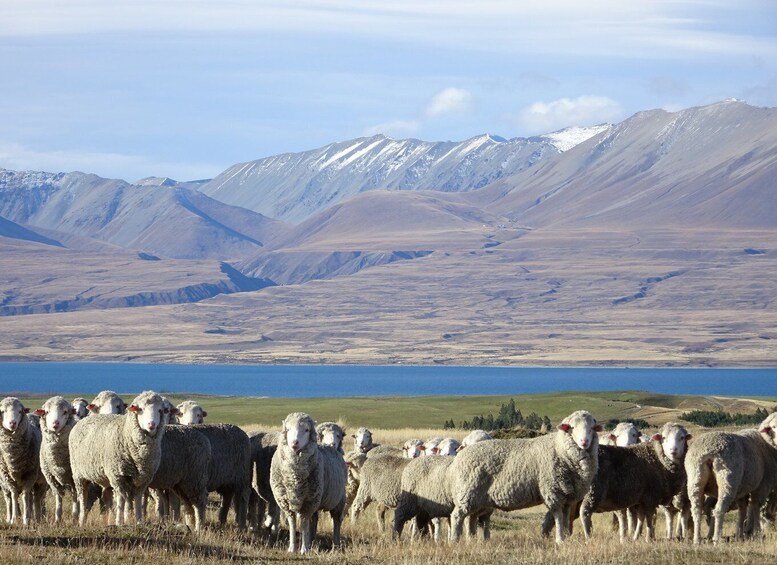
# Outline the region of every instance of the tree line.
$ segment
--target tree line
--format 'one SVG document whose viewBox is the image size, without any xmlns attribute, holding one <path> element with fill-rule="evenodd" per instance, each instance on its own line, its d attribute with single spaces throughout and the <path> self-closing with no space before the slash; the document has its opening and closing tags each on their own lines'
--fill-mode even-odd
<svg viewBox="0 0 777 565">
<path fill-rule="evenodd" d="M 463 430 L 468 430 L 481 429 L 487 431 L 491 431 L 503 429 L 510 429 L 519 427 L 531 430 L 550 430 L 552 423 L 548 416 L 540 416 L 533 411 L 525 417 L 517 407 L 512 397 L 509 402 L 501 405 L 499 412 L 495 415 L 490 413 L 485 416 L 482 415 L 473 417 L 471 420 L 463 420 L 457 426 L 452 418 L 444 422 L 443 429 L 454 429 L 459 428 Z"/>
<path fill-rule="evenodd" d="M 732 413 L 721 411 L 695 410 L 681 414 L 680 419 L 705 427 L 738 426 L 752 425 L 761 423 L 769 414 L 768 410 L 759 408 L 752 414 Z"/>
</svg>

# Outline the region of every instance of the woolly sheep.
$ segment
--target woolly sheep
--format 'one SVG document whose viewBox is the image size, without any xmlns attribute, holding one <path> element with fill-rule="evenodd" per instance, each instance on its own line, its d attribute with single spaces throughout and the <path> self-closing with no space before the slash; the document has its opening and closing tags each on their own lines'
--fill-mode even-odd
<svg viewBox="0 0 777 565">
<path fill-rule="evenodd" d="M 460 451 L 472 444 L 493 439 L 493 437 L 487 432 L 483 430 L 478 429 L 471 432 L 463 439 L 457 451 Z"/>
<path fill-rule="evenodd" d="M 340 546 L 340 530 L 345 504 L 346 468 L 342 455 L 333 448 L 318 445 L 314 421 L 308 414 L 296 412 L 288 415 L 283 421 L 282 438 L 272 460 L 270 478 L 272 490 L 279 507 L 284 511 L 287 517 L 290 538 L 289 552 L 296 552 L 296 523 L 299 518 L 302 537 L 301 552 L 306 553 L 310 550 L 315 528 L 315 516 L 319 510 L 329 511 L 333 522 L 333 543 L 335 547 Z"/>
<path fill-rule="evenodd" d="M 179 412 L 175 405 L 168 399 L 163 396 L 163 405 L 167 418 L 165 424 L 179 424 L 178 418 Z"/>
<path fill-rule="evenodd" d="M 743 430 L 735 433 L 725 432 L 710 432 L 700 435 L 689 448 L 685 461 L 685 468 L 687 475 L 687 490 L 691 505 L 691 512 L 694 524 L 694 544 L 701 542 L 701 526 L 705 494 L 717 498 L 713 513 L 714 527 L 713 542 L 717 543 L 721 540 L 724 515 L 734 502 L 741 508 L 736 529 L 736 537 L 743 537 L 745 512 L 754 535 L 760 534 L 761 528 L 759 512 L 777 486 L 777 412 L 771 414 L 754 430 Z"/>
<path fill-rule="evenodd" d="M 444 440 L 440 437 L 434 437 L 424 441 L 422 450 L 424 456 L 436 455 L 439 444 Z"/>
<path fill-rule="evenodd" d="M 208 497 L 208 483 L 212 458 L 212 451 L 210 442 L 206 436 L 198 430 L 188 426 L 168 424 L 161 442 L 161 458 L 159 466 L 149 486 L 150 489 L 155 489 L 159 497 L 165 491 L 172 491 L 183 503 L 188 516 L 193 519 L 194 530 L 199 530 L 205 525 L 205 514 Z M 158 513 L 160 508 L 158 499 L 157 504 Z"/>
<path fill-rule="evenodd" d="M 340 454 L 344 454 L 343 443 L 345 435 L 345 431 L 336 422 L 324 422 L 316 426 L 317 441 L 318 445 L 334 447 Z"/>
<path fill-rule="evenodd" d="M 604 434 L 606 441 L 599 443 L 606 445 L 611 445 L 623 447 L 639 443 L 642 435 L 641 431 L 633 423 L 627 422 L 619 422 L 616 426 L 609 434 Z"/>
<path fill-rule="evenodd" d="M 643 523 L 647 526 L 648 539 L 654 539 L 654 519 L 657 506 L 670 504 L 674 496 L 680 492 L 685 482 L 683 463 L 690 435 L 682 425 L 667 422 L 650 443 L 642 443 L 625 448 L 616 446 L 599 446 L 599 471 L 588 492 L 581 502 L 580 514 L 586 539 L 590 539 L 592 512 L 618 511 L 620 539 L 624 541 L 626 534 L 626 509 L 632 508 L 635 512 L 637 519 L 634 531 L 634 540 L 639 537 Z"/>
<path fill-rule="evenodd" d="M 74 417 L 75 421 L 81 420 L 89 415 L 89 411 L 88 407 L 90 403 L 85 399 L 80 397 L 74 399 L 71 404 L 75 411 Z"/>
<path fill-rule="evenodd" d="M 31 424 L 28 415 L 28 410 L 17 397 L 6 397 L 0 403 L 0 416 L 2 423 L 0 430 L 0 484 L 4 492 L 7 508 L 7 518 L 10 523 L 15 523 L 20 512 L 24 526 L 29 525 L 33 508 L 33 497 L 36 484 L 42 479 L 39 456 L 41 441 L 41 430 Z M 21 513 L 18 505 L 20 495 L 22 499 Z"/>
<path fill-rule="evenodd" d="M 191 400 L 187 400 L 177 405 L 178 417 L 178 422 L 183 425 L 202 424 L 207 416 L 207 412 L 197 403 Z"/>
<path fill-rule="evenodd" d="M 495 440 L 481 442 L 464 449 L 454 459 L 448 470 L 448 476 L 454 507 L 451 517 L 451 540 L 456 541 L 461 537 L 464 517 L 480 515 L 491 510 L 515 510 L 544 503 L 553 514 L 556 527 L 556 542 L 561 544 L 567 532 L 570 512 L 588 490 L 598 469 L 598 432 L 602 429 L 590 413 L 578 410 L 563 420 L 555 433 L 531 439 Z"/>
<path fill-rule="evenodd" d="M 106 390 L 99 393 L 88 406 L 90 412 L 98 414 L 115 414 L 120 415 L 126 413 L 127 405 L 118 395 L 115 391 Z"/>
<path fill-rule="evenodd" d="M 96 484 L 114 490 L 116 523 L 120 525 L 129 518 L 130 506 L 134 505 L 136 523 L 142 523 L 142 497 L 158 468 L 161 461 L 161 443 L 165 430 L 165 417 L 162 397 L 153 391 L 145 391 L 134 399 L 126 414 L 121 415 L 107 414 L 94 414 L 76 423 L 70 434 L 69 452 L 74 483 L 79 503 L 79 524 L 84 526 L 89 509 L 86 504 L 89 483 Z"/>
<path fill-rule="evenodd" d="M 366 453 L 380 445 L 373 442 L 373 436 L 371 431 L 365 427 L 360 427 L 355 434 L 351 436 L 354 440 L 354 450 L 362 453 Z"/>
<path fill-rule="evenodd" d="M 444 438 L 433 451 L 433 455 L 455 456 L 458 451 L 461 444 L 456 440 L 452 438 Z"/>
<path fill-rule="evenodd" d="M 69 440 L 70 434 L 76 422 L 76 409 L 66 400 L 59 395 L 48 399 L 36 413 L 41 418 L 42 440 L 40 451 L 40 464 L 42 472 L 55 497 L 55 510 L 54 523 L 60 523 L 63 510 L 63 498 L 66 490 L 70 490 L 74 497 L 73 514 L 77 516 L 78 508 L 75 499 L 75 491 L 69 453 Z"/>
<path fill-rule="evenodd" d="M 219 514 L 219 521 L 221 525 L 225 525 L 230 505 L 234 505 L 236 520 L 239 528 L 245 528 L 251 488 L 251 445 L 247 434 L 237 426 L 229 424 L 196 424 L 189 427 L 203 433 L 211 444 L 212 455 L 207 488 L 209 492 L 216 492 L 222 496 L 222 502 Z"/>
<path fill-rule="evenodd" d="M 280 432 L 260 431 L 249 434 L 253 472 L 252 484 L 253 488 L 250 499 L 249 508 L 252 525 L 257 526 L 263 521 L 265 527 L 276 530 L 279 524 L 280 512 L 272 492 L 270 481 L 270 471 L 272 458 L 276 450 L 281 437 Z"/>
<path fill-rule="evenodd" d="M 412 439 L 405 441 L 402 447 L 398 447 L 386 445 L 380 445 L 366 453 L 367 457 L 374 457 L 379 455 L 390 454 L 396 456 L 410 458 L 410 459 L 421 456 L 425 449 L 423 440 L 418 439 Z"/>
</svg>

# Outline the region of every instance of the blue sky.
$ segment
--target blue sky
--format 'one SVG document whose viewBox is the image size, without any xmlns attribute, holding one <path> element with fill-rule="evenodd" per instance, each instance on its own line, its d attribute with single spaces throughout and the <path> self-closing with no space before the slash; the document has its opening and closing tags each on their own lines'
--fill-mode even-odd
<svg viewBox="0 0 777 565">
<path fill-rule="evenodd" d="M 133 181 L 152 174 L 184 180 L 212 177 L 234 163 L 376 133 L 429 140 L 460 140 L 487 132 L 509 138 L 549 132 L 567 126 L 619 121 L 638 111 L 655 108 L 674 110 L 736 97 L 758 106 L 777 106 L 777 2 L 770 0 L 542 0 L 437 0 L 206 0 L 0 0 L 0 167 L 18 170 L 81 171 Z"/>
</svg>

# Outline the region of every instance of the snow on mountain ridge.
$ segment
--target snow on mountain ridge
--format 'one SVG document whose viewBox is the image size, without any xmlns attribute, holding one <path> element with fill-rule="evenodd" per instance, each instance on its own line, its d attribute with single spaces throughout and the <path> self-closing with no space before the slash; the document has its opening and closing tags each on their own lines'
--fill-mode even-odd
<svg viewBox="0 0 777 565">
<path fill-rule="evenodd" d="M 558 131 L 538 136 L 550 141 L 560 152 L 565 152 L 595 136 L 605 131 L 609 130 L 612 126 L 611 124 L 599 124 L 599 125 L 587 127 L 568 127 Z"/>
</svg>

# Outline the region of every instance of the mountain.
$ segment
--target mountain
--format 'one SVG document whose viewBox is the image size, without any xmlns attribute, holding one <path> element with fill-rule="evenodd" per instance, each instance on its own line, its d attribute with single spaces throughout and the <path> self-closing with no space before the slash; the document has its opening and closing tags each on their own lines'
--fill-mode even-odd
<svg viewBox="0 0 777 565">
<path fill-rule="evenodd" d="M 47 237 L 4 218 L 0 216 L 0 237 L 23 240 L 50 245 L 62 247 L 62 243 L 56 240 Z"/>
<path fill-rule="evenodd" d="M 159 185 L 137 186 L 124 182 L 81 173 L 14 172 L 0 169 L 0 216 L 33 229 L 39 228 L 96 239 L 130 249 L 142 250 L 161 256 L 183 258 L 237 258 L 249 255 L 286 229 L 284 224 L 247 210 L 222 204 L 193 189 Z"/>
<path fill-rule="evenodd" d="M 606 131 L 609 126 L 604 125 L 591 128 L 572 128 L 544 136 L 506 140 L 497 136 L 483 135 L 461 142 L 427 142 L 414 139 L 396 140 L 380 135 L 335 143 L 313 150 L 300 153 L 289 153 L 234 165 L 200 188 L 204 193 L 225 203 L 250 209 L 271 217 L 298 224 L 316 213 L 353 195 L 374 189 L 409 190 L 428 189 L 449 192 L 457 192 L 475 190 L 503 177 L 528 168 L 551 155 L 555 155 L 590 137 Z"/>
<path fill-rule="evenodd" d="M 532 226 L 709 228 L 770 229 L 777 227 L 777 188 L 774 181 L 777 170 L 777 109 L 753 107 L 734 100 L 675 112 L 656 110 L 641 112 L 563 154 L 545 160 L 531 169 L 503 179 L 473 195 L 472 205 L 506 216 L 518 224 Z"/>
</svg>

